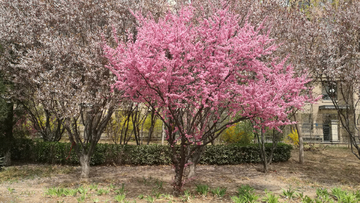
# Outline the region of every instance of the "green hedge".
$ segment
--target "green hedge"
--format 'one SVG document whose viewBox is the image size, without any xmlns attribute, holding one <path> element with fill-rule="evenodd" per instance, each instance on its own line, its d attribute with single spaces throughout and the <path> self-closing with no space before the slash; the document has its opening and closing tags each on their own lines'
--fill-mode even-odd
<svg viewBox="0 0 360 203">
<path fill-rule="evenodd" d="M 122 164 L 137 165 L 162 165 L 171 164 L 171 150 L 169 146 L 157 145 L 125 145 L 103 144 L 97 144 L 94 154 L 91 159 L 91 165 L 111 164 L 124 165 Z M 12 150 L 12 160 L 26 161 L 40 163 L 78 165 L 79 161 L 74 149 L 69 153 L 71 147 L 71 143 L 46 142 L 27 140 L 17 140 Z M 229 164 L 254 163 L 258 163 L 260 162 L 258 145 L 253 144 L 251 145 L 212 145 L 206 146 L 205 150 L 200 160 L 200 164 L 220 165 Z M 286 161 L 290 158 L 292 146 L 290 145 L 280 143 L 274 153 L 273 162 L 279 162 Z M 267 147 L 268 153 L 270 150 L 270 144 Z"/>
</svg>

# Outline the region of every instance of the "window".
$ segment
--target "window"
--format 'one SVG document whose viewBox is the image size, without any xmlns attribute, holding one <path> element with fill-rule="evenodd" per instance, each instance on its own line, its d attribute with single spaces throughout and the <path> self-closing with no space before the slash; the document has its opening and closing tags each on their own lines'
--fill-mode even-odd
<svg viewBox="0 0 360 203">
<path fill-rule="evenodd" d="M 336 82 L 324 82 L 322 83 L 323 87 L 322 85 L 322 90 L 323 100 L 331 100 L 331 98 L 335 99 L 336 101 L 337 97 L 337 86 Z"/>
</svg>

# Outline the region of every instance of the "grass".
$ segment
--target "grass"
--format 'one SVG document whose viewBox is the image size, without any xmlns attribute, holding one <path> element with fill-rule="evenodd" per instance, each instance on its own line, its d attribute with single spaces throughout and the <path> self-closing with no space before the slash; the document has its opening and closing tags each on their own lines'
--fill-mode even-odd
<svg viewBox="0 0 360 203">
<path fill-rule="evenodd" d="M 200 185 L 196 185 L 196 192 L 201 195 L 204 196 L 206 196 L 209 190 L 209 186 L 204 184 L 198 184 Z"/>
<path fill-rule="evenodd" d="M 49 177 L 59 174 L 69 174 L 74 172 L 74 167 L 70 166 L 63 166 L 59 167 L 56 165 L 45 165 L 41 167 L 39 167 L 36 165 L 30 166 L 27 165 L 23 166 L 13 166 L 7 167 L 3 170 L 0 173 L 0 183 L 5 182 L 18 182 L 19 179 L 23 180 L 24 179 L 31 179 Z"/>
<path fill-rule="evenodd" d="M 291 200 L 297 195 L 296 191 L 291 188 L 291 185 L 287 190 L 283 190 L 282 195 L 284 198 Z"/>
<path fill-rule="evenodd" d="M 238 196 L 234 196 L 230 198 L 236 203 L 255 203 L 259 197 L 259 196 L 255 194 L 254 190 L 255 189 L 248 185 L 245 185 L 238 188 Z"/>
<path fill-rule="evenodd" d="M 41 202 L 55 200 L 67 202 L 116 202 L 115 197 L 119 198 L 123 195 L 127 197 L 122 202 L 152 202 L 195 202 L 199 201 L 224 202 L 295 202 L 313 203 L 318 202 L 360 202 L 360 187 L 358 183 L 360 179 L 356 169 L 360 167 L 360 162 L 348 152 L 348 149 L 329 148 L 322 151 L 305 151 L 307 160 L 302 166 L 297 163 L 298 151 L 293 151 L 293 159 L 284 163 L 275 163 L 271 166 L 276 168 L 279 174 L 271 173 L 271 177 L 254 171 L 250 168 L 249 175 L 241 173 L 236 179 L 250 184 L 242 186 L 235 192 L 238 185 L 234 183 L 235 178 L 229 178 L 226 173 L 221 173 L 222 166 L 219 167 L 218 176 L 210 178 L 215 178 L 214 187 L 204 185 L 207 189 L 198 188 L 191 182 L 186 183 L 184 194 L 179 197 L 171 197 L 171 186 L 170 177 L 158 176 L 151 173 L 140 173 L 144 170 L 157 170 L 161 167 L 145 167 L 139 171 L 132 171 L 140 169 L 134 168 L 121 172 L 115 180 L 113 174 L 107 172 L 107 167 L 101 166 L 105 173 L 97 174 L 88 182 L 84 182 L 76 178 L 79 173 L 79 168 L 71 166 L 47 165 L 40 164 L 36 165 L 11 166 L 0 172 L 0 179 L 3 196 L 11 198 L 3 202 L 26 202 L 32 198 L 38 198 Z M 258 176 L 265 181 L 273 181 L 288 185 L 293 185 L 294 189 L 284 185 L 282 192 L 274 193 L 259 191 L 255 191 L 251 184 L 258 184 L 254 182 Z M 39 192 L 43 188 L 32 189 L 36 183 L 49 183 L 51 188 Z M 65 181 L 58 181 L 58 177 L 68 179 Z M 231 166 L 223 169 L 237 170 Z M 325 160 L 330 163 L 324 167 Z M 253 172 L 257 175 L 253 181 Z M 50 179 L 40 179 L 45 177 L 53 177 Z M 243 168 L 244 166 L 239 165 L 235 167 Z M 22 200 L 15 199 L 18 195 Z M 206 171 L 205 174 L 214 174 Z M 57 174 L 70 174 L 60 176 Z M 110 166 L 111 171 L 115 171 Z M 56 183 L 53 178 L 57 179 Z"/>
<path fill-rule="evenodd" d="M 261 199 L 267 203 L 278 203 L 279 201 L 279 196 L 276 195 L 272 193 L 265 190 L 266 196 L 262 198 L 264 199 Z"/>
<path fill-rule="evenodd" d="M 115 196 L 115 199 L 116 201 L 121 203 L 125 201 L 126 195 L 125 194 L 122 194 Z"/>
<path fill-rule="evenodd" d="M 218 187 L 216 188 L 211 190 L 211 193 L 215 196 L 220 197 L 218 198 L 222 198 L 226 193 L 227 188 L 222 188 Z"/>
<path fill-rule="evenodd" d="M 125 194 L 125 185 L 126 184 L 122 183 L 122 187 L 121 188 L 114 191 L 116 195 L 117 194 Z"/>
</svg>

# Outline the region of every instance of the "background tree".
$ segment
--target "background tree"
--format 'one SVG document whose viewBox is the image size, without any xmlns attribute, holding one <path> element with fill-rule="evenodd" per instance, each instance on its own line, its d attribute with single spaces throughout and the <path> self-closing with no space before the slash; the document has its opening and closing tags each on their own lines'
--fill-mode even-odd
<svg viewBox="0 0 360 203">
<path fill-rule="evenodd" d="M 89 177 L 89 170 L 90 158 L 100 137 L 118 104 L 121 100 L 121 92 L 114 93 L 109 86 L 113 83 L 113 75 L 104 66 L 107 62 L 102 53 L 101 44 L 102 36 L 106 39 L 110 35 L 112 24 L 116 27 L 120 34 L 126 37 L 125 30 L 130 29 L 132 33 L 137 34 L 134 26 L 135 18 L 130 14 L 129 9 L 137 10 L 141 8 L 143 12 L 153 11 L 154 15 L 160 15 L 164 5 L 162 1 L 124 1 L 120 2 L 107 0 L 99 1 L 67 1 L 63 0 L 57 1 L 14 1 L 6 0 L 1 2 L 0 33 L 1 44 L 8 50 L 14 53 L 15 58 L 13 62 L 1 67 L 4 71 L 8 72 L 15 86 L 27 87 L 14 92 L 17 99 L 24 100 L 31 95 L 36 103 L 56 118 L 64 120 L 63 126 L 66 130 L 72 143 L 76 145 L 75 149 L 79 157 L 82 168 L 81 176 L 85 178 Z"/>
<path fill-rule="evenodd" d="M 360 159 L 359 134 L 359 130 L 358 126 L 359 120 L 359 96 L 360 83 L 359 79 L 360 71 L 360 27 L 359 23 L 360 17 L 360 2 L 356 1 L 336 1 L 336 4 L 324 4 L 322 11 L 315 19 L 318 27 L 316 45 L 311 54 L 316 57 L 312 69 L 317 73 L 316 77 L 324 87 L 327 86 L 331 88 L 325 88 L 326 93 L 328 94 L 337 112 L 344 134 L 348 135 L 349 142 L 353 154 Z"/>
<path fill-rule="evenodd" d="M 139 14 L 135 15 L 139 23 L 136 41 L 119 41 L 117 48 L 113 49 L 109 45 L 105 46 L 105 52 L 110 64 L 109 68 L 118 77 L 114 87 L 122 91 L 134 101 L 143 103 L 155 110 L 159 117 L 164 123 L 167 131 L 167 141 L 172 147 L 172 159 L 175 169 L 174 190 L 177 195 L 180 191 L 183 185 L 184 168 L 193 152 L 209 143 L 229 126 L 242 120 L 252 119 L 258 129 L 264 126 L 272 128 L 291 123 L 287 118 L 287 107 L 299 108 L 307 101 L 312 101 L 311 96 L 303 95 L 304 90 L 312 91 L 304 85 L 310 81 L 305 75 L 298 76 L 291 66 L 286 66 L 284 60 L 280 61 L 271 54 L 278 48 L 269 37 L 267 30 L 263 25 L 255 27 L 245 21 L 242 26 L 238 25 L 242 18 L 236 15 L 224 5 L 218 9 L 213 8 L 214 12 L 210 15 L 194 15 L 196 8 L 189 6 L 183 8 L 174 14 L 170 12 L 156 21 L 150 16 L 146 18 Z M 262 118 L 262 123 L 258 122 L 258 118 Z"/>
</svg>

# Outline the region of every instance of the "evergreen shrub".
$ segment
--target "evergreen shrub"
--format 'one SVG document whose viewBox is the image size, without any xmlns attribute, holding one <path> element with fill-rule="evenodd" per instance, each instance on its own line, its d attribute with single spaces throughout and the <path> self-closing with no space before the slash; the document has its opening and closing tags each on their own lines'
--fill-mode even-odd
<svg viewBox="0 0 360 203">
<path fill-rule="evenodd" d="M 104 144 L 99 143 L 96 147 L 95 151 L 91 159 L 91 165 L 98 165 L 111 164 L 122 165 L 126 164 L 133 165 L 164 165 L 171 164 L 171 157 L 172 149 L 167 145 L 126 145 Z M 22 139 L 16 141 L 12 149 L 12 160 L 25 161 L 38 163 L 59 164 L 77 165 L 79 162 L 76 152 L 76 146 L 70 151 L 72 143 L 34 141 L 26 139 Z M 212 145 L 206 146 L 204 151 L 200 160 L 200 164 L 219 165 L 229 164 L 229 165 L 245 163 L 260 163 L 258 144 L 241 145 L 237 144 L 232 144 L 230 145 Z M 288 160 L 291 154 L 292 146 L 287 144 L 279 143 L 277 148 L 274 152 L 273 162 L 283 162 Z M 271 145 L 267 145 L 267 150 L 270 152 Z"/>
</svg>

